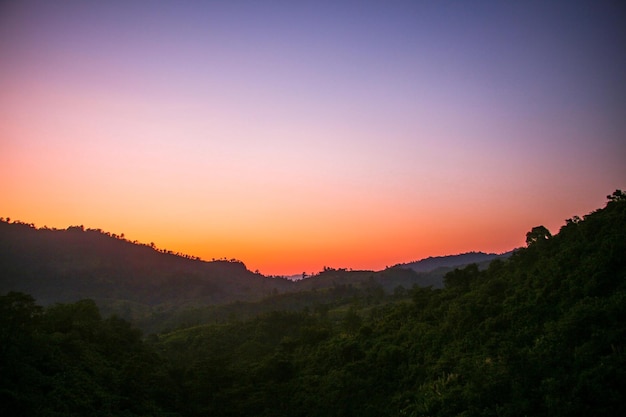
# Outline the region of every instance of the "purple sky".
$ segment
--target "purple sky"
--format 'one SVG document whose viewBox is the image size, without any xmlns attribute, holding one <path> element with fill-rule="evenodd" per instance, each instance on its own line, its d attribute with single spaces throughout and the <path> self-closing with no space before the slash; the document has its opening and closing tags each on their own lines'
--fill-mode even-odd
<svg viewBox="0 0 626 417">
<path fill-rule="evenodd" d="M 374 268 L 427 256 L 472 250 L 503 251 L 523 243 L 525 231 L 541 223 L 556 231 L 568 216 L 581 215 L 602 205 L 607 194 L 626 185 L 626 12 L 619 2 L 588 1 L 460 2 L 285 2 L 13 1 L 0 4 L 0 215 L 56 227 L 82 223 L 202 257 L 236 257 L 266 273 L 291 273 L 319 269 L 324 265 Z"/>
</svg>

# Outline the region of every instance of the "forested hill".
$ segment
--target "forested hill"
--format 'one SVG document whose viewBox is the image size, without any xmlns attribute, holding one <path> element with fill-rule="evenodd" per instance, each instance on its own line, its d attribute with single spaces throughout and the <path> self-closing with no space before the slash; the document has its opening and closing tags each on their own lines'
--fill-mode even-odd
<svg viewBox="0 0 626 417">
<path fill-rule="evenodd" d="M 19 222 L 0 221 L 0 293 L 12 290 L 30 293 L 41 303 L 46 304 L 54 302 L 75 301 L 86 298 L 101 300 L 127 300 L 151 306 L 163 304 L 174 305 L 183 305 L 188 302 L 211 304 L 230 302 L 236 300 L 255 300 L 290 285 L 285 279 L 267 278 L 249 271 L 242 262 L 231 260 L 205 262 L 198 259 L 158 249 L 151 245 L 145 245 L 127 241 L 123 237 L 106 233 L 98 229 L 85 229 L 80 225 L 61 230 L 44 228 L 38 229 L 31 225 Z"/>
<path fill-rule="evenodd" d="M 509 252 L 501 254 L 478 252 L 469 252 L 467 253 L 455 255 L 430 257 L 417 261 L 396 265 L 396 267 L 405 268 L 418 272 L 429 272 L 439 268 L 447 268 L 451 269 L 456 268 L 474 263 L 488 265 L 489 262 L 495 259 L 501 259 L 509 257 L 513 252 Z"/>
<path fill-rule="evenodd" d="M 415 287 L 400 299 L 394 294 L 370 303 L 367 298 L 355 298 L 346 305 L 330 305 L 298 311 L 276 311 L 247 320 L 195 326 L 142 339 L 140 333 L 118 317 L 102 318 L 95 304 L 89 300 L 40 308 L 29 295 L 13 293 L 0 296 L 0 414 L 7 416 L 42 415 L 56 416 L 161 415 L 187 417 L 211 415 L 228 416 L 386 417 L 509 416 L 572 417 L 622 415 L 626 397 L 626 200 L 625 194 L 616 190 L 605 207 L 583 217 L 570 218 L 556 236 L 540 225 L 527 232 L 527 247 L 517 250 L 509 259 L 493 261 L 484 271 L 474 264 L 445 275 L 445 289 Z"/>
<path fill-rule="evenodd" d="M 18 291 L 30 294 L 41 304 L 92 299 L 103 309 L 133 320 L 144 319 L 156 312 L 171 314 L 192 307 L 222 305 L 235 302 L 254 302 L 277 294 L 328 290 L 332 291 L 307 298 L 310 300 L 322 298 L 344 297 L 361 289 L 369 290 L 373 286 L 380 287 L 389 294 L 397 288 L 410 289 L 413 285 L 443 287 L 443 274 L 455 266 L 492 258 L 496 256 L 478 253 L 436 258 L 436 266 L 428 259 L 417 268 L 399 266 L 376 272 L 328 268 L 305 279 L 295 282 L 279 277 L 268 277 L 249 271 L 242 262 L 234 260 L 222 260 L 206 262 L 199 259 L 158 249 L 153 245 L 127 241 L 123 235 L 110 234 L 99 229 L 86 229 L 82 226 L 72 226 L 65 229 L 36 228 L 31 224 L 0 219 L 0 293 Z M 296 308 L 301 307 L 302 301 L 287 300 Z M 426 271 L 447 265 L 433 272 L 417 272 L 413 269 Z M 285 303 L 284 298 L 276 302 Z"/>
<path fill-rule="evenodd" d="M 605 207 L 581 218 L 573 216 L 554 237 L 544 226 L 535 227 L 527 233 L 527 247 L 517 250 L 509 259 L 493 261 L 485 271 L 474 264 L 446 274 L 444 289 L 414 287 L 410 292 L 411 303 L 399 302 L 370 307 L 359 299 L 336 321 L 324 313 L 275 313 L 246 322 L 196 327 L 160 336 L 157 345 L 184 375 L 194 375 L 185 381 L 190 396 L 198 400 L 184 406 L 184 415 L 199 415 L 388 416 L 609 416 L 622 415 L 626 397 L 626 280 L 626 195 L 616 190 Z M 211 392 L 210 399 L 202 399 L 205 392 Z"/>
</svg>

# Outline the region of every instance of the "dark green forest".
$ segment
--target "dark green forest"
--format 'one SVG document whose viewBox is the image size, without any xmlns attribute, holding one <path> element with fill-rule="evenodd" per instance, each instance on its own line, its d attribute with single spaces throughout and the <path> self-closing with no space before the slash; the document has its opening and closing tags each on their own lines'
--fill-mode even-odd
<svg viewBox="0 0 626 417">
<path fill-rule="evenodd" d="M 232 259 L 206 261 L 134 241 L 127 240 L 123 234 L 110 233 L 80 225 L 59 229 L 46 227 L 36 228 L 34 224 L 0 217 L 0 293 L 20 292 L 32 295 L 39 305 L 46 306 L 60 302 L 70 303 L 85 299 L 93 299 L 103 316 L 116 315 L 131 322 L 145 333 L 160 333 L 182 327 L 256 317 L 260 314 L 277 310 L 299 311 L 306 307 L 315 308 L 320 305 L 342 304 L 353 298 L 377 299 L 385 293 L 403 294 L 414 285 L 442 288 L 445 272 L 475 262 L 485 269 L 491 259 L 508 257 L 511 253 L 501 254 L 469 253 L 428 259 L 389 267 L 382 271 L 351 270 L 326 266 L 318 273 L 308 274 L 306 279 L 293 281 L 284 277 L 266 276 L 249 270 L 242 262 Z"/>
<path fill-rule="evenodd" d="M 342 296 L 328 297 L 330 289 L 277 294 L 285 300 L 270 307 L 257 308 L 264 301 L 233 304 L 224 319 L 145 335 L 126 319 L 103 314 L 93 300 L 40 306 L 31 295 L 14 291 L 0 296 L 0 413 L 4 416 L 505 416 L 621 416 L 626 395 L 626 195 L 619 190 L 609 196 L 606 206 L 582 217 L 570 218 L 555 235 L 540 225 L 527 232 L 527 246 L 516 250 L 509 258 L 493 260 L 486 269 L 474 264 L 446 273 L 443 288 L 416 286 L 390 291 L 375 281 L 357 287 L 335 285 Z"/>
</svg>

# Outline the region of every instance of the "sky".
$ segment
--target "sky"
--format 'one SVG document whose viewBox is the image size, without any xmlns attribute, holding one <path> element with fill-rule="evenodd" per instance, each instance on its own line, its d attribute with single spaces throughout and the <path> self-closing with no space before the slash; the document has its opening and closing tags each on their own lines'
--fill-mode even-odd
<svg viewBox="0 0 626 417">
<path fill-rule="evenodd" d="M 298 1 L 13 1 L 0 2 L 0 216 L 48 227 L 83 225 L 206 259 L 235 258 L 266 275 L 319 272 L 324 266 L 376 270 L 421 258 L 474 251 L 503 252 L 524 245 L 526 231 L 543 224 L 554 233 L 572 216 L 585 214 L 604 205 L 607 195 L 626 186 L 626 8 L 618 2 L 596 1 Z"/>
</svg>

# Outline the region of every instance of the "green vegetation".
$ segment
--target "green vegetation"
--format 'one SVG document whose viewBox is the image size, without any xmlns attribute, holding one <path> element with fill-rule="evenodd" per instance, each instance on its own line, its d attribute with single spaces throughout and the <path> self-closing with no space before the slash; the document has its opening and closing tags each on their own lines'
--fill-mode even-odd
<svg viewBox="0 0 626 417">
<path fill-rule="evenodd" d="M 475 253 L 434 259 L 388 268 L 383 271 L 357 271 L 325 267 L 323 271 L 297 283 L 281 277 L 268 277 L 249 271 L 244 264 L 234 259 L 206 262 L 124 239 L 124 234 L 117 235 L 81 226 L 71 226 L 63 230 L 36 227 L 24 222 L 0 218 L 0 294 L 12 291 L 30 294 L 43 306 L 59 302 L 73 302 L 83 299 L 93 299 L 104 316 L 115 315 L 130 321 L 147 333 L 155 333 L 187 326 L 208 323 L 225 322 L 234 318 L 245 319 L 276 310 L 298 311 L 306 307 L 315 308 L 320 304 L 334 305 L 353 298 L 364 297 L 370 300 L 379 296 L 381 292 L 404 292 L 415 285 L 443 287 L 443 277 L 452 267 L 477 261 L 482 262 L 495 256 Z"/>
<path fill-rule="evenodd" d="M 125 321 L 115 317 L 103 319 L 91 300 L 40 308 L 29 295 L 13 293 L 0 297 L 0 402 L 2 415 L 63 415 L 284 416 L 620 416 L 626 399 L 626 249 L 626 196 L 616 190 L 605 207 L 581 218 L 570 218 L 556 235 L 538 225 L 527 235 L 527 247 L 517 250 L 509 259 L 493 261 L 486 270 L 473 265 L 447 273 L 444 288 L 420 287 L 388 293 L 373 278 L 371 285 L 337 286 L 344 296 L 329 297 L 330 289 L 305 291 L 298 311 L 296 299 L 278 293 L 295 305 L 275 303 L 276 311 L 241 302 L 241 311 L 259 309 L 239 316 L 234 306 L 225 320 L 143 337 Z"/>
<path fill-rule="evenodd" d="M 93 299 L 99 306 L 120 315 L 128 311 L 128 319 L 151 313 L 154 306 L 163 309 L 193 305 L 222 304 L 239 300 L 255 301 L 277 290 L 283 291 L 293 283 L 280 279 L 256 279 L 259 275 L 247 270 L 244 264 L 234 259 L 206 262 L 126 240 L 117 235 L 104 232 L 98 229 L 86 229 L 81 226 L 71 226 L 64 230 L 44 228 L 38 229 L 31 224 L 0 219 L 0 292 L 17 291 L 30 294 L 40 303 L 45 305 L 57 302 L 73 302 L 85 298 Z"/>
</svg>

